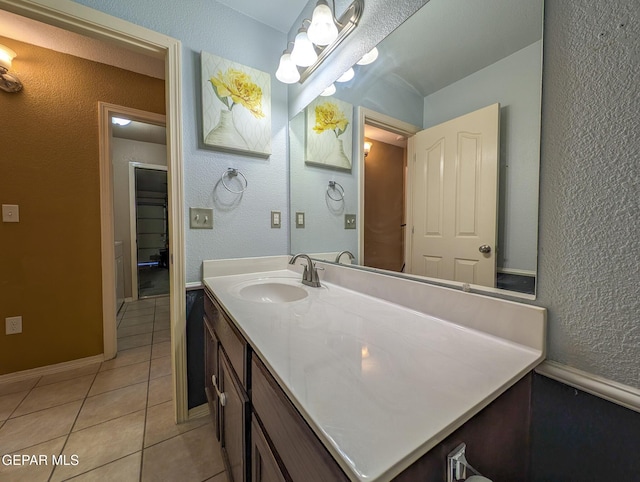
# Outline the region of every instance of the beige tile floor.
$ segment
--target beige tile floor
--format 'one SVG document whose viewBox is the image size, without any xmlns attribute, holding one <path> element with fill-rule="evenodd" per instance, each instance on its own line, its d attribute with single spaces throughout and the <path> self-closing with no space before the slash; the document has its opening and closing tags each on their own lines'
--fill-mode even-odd
<svg viewBox="0 0 640 482">
<path fill-rule="evenodd" d="M 0 384 L 0 482 L 107 481 L 134 481 L 227 482 L 223 464 L 209 417 L 204 417 L 179 425 L 175 425 L 172 397 L 168 298 L 156 298 L 127 303 L 118 315 L 118 356 L 111 361 L 19 382 Z M 10 465 L 11 455 L 34 456 L 22 465 Z M 54 465 L 53 456 L 68 463 Z"/>
</svg>

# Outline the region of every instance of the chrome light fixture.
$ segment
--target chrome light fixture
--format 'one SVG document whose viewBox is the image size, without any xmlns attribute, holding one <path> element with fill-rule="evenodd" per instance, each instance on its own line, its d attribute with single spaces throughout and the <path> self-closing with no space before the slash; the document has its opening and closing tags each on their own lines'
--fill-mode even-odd
<svg viewBox="0 0 640 482">
<path fill-rule="evenodd" d="M 374 47 L 374 48 L 362 57 L 357 63 L 359 65 L 368 65 L 374 62 L 377 58 L 379 54 L 379 53 L 376 47 Z"/>
<path fill-rule="evenodd" d="M 365 141 L 363 145 L 363 149 L 364 157 L 366 158 L 369 154 L 372 146 L 372 142 L 366 141 Z"/>
<path fill-rule="evenodd" d="M 303 28 L 301 28 L 296 36 L 293 49 L 291 53 L 291 59 L 297 66 L 308 67 L 317 61 L 318 55 L 315 50 L 314 45 L 309 38 L 307 30 Z"/>
<path fill-rule="evenodd" d="M 309 40 L 319 46 L 324 46 L 328 45 L 337 39 L 338 35 L 338 29 L 334 20 L 334 16 L 332 11 L 325 0 L 318 0 L 312 15 L 311 24 L 308 30 Z"/>
<path fill-rule="evenodd" d="M 282 54 L 279 66 L 275 77 L 282 82 L 287 83 L 304 82 L 344 40 L 356 27 L 362 15 L 364 7 L 364 0 L 354 0 L 339 19 L 334 18 L 335 0 L 333 0 L 333 12 L 326 0 L 318 0 L 311 19 L 304 20 L 311 23 L 307 29 L 303 27 L 298 31 L 292 51 L 286 50 Z M 292 68 L 292 64 L 298 73 L 297 79 Z"/>
<path fill-rule="evenodd" d="M 355 72 L 353 68 L 350 68 L 342 74 L 336 81 L 341 83 L 343 82 L 347 82 L 353 79 L 355 75 Z"/>
<path fill-rule="evenodd" d="M 280 61 L 279 66 L 275 74 L 277 79 L 282 82 L 288 84 L 292 84 L 298 82 L 300 79 L 300 74 L 295 63 L 291 57 L 291 53 L 289 50 L 285 50 L 282 55 Z"/>
<path fill-rule="evenodd" d="M 336 91 L 336 89 L 335 84 L 331 84 L 330 86 L 325 89 L 324 90 L 320 95 L 321 96 L 329 96 L 333 95 Z"/>
<path fill-rule="evenodd" d="M 23 87 L 22 83 L 16 75 L 8 73 L 11 68 L 13 59 L 16 57 L 16 53 L 11 49 L 3 45 L 0 45 L 0 89 L 6 92 L 12 93 L 19 92 Z"/>
</svg>

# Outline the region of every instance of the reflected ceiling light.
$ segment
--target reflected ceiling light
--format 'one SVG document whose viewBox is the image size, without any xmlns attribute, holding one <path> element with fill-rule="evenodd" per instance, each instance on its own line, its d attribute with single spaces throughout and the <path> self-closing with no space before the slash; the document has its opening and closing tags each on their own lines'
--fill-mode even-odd
<svg viewBox="0 0 640 482">
<path fill-rule="evenodd" d="M 21 82 L 17 76 L 7 72 L 11 69 L 13 59 L 16 57 L 16 53 L 11 49 L 3 45 L 0 45 L 0 89 L 12 93 L 19 92 L 23 87 Z"/>
<path fill-rule="evenodd" d="M 332 84 L 324 90 L 320 95 L 323 96 L 329 96 L 333 95 L 336 91 L 336 89 L 335 84 Z"/>
<path fill-rule="evenodd" d="M 368 155 L 370 151 L 372 146 L 372 142 L 366 141 L 365 140 L 363 147 L 364 157 L 366 158 Z"/>
<path fill-rule="evenodd" d="M 374 47 L 371 51 L 365 54 L 357 63 L 359 65 L 367 65 L 373 63 L 378 57 L 379 53 L 376 47 Z"/>
<path fill-rule="evenodd" d="M 355 75 L 354 68 L 350 68 L 342 74 L 336 81 L 339 82 L 346 82 L 352 80 Z"/>
<path fill-rule="evenodd" d="M 311 24 L 308 29 L 308 36 L 310 41 L 319 46 L 326 46 L 333 42 L 338 36 L 338 29 L 334 20 L 333 13 L 325 0 L 318 0 L 318 1 L 312 15 Z"/>
<path fill-rule="evenodd" d="M 291 59 L 297 66 L 306 67 L 310 66 L 316 61 L 318 57 L 313 44 L 309 39 L 306 29 L 301 28 L 296 36 L 293 49 L 291 53 Z"/>
<path fill-rule="evenodd" d="M 295 63 L 291 58 L 291 53 L 286 49 L 281 56 L 279 66 L 275 74 L 277 79 L 282 82 L 288 84 L 296 83 L 300 78 L 300 74 Z"/>
<path fill-rule="evenodd" d="M 125 126 L 129 125 L 132 121 L 131 120 L 118 117 L 112 117 L 112 124 L 121 126 Z"/>
</svg>

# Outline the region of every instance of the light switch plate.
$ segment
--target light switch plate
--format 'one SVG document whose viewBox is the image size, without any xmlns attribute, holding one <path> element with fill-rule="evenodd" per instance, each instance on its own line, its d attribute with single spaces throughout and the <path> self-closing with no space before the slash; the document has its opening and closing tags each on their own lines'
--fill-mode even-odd
<svg viewBox="0 0 640 482">
<path fill-rule="evenodd" d="M 5 318 L 5 335 L 17 334 L 22 333 L 22 316 L 16 316 L 14 317 L 9 317 Z"/>
<path fill-rule="evenodd" d="M 2 204 L 2 222 L 19 222 L 19 205 L 8 205 Z"/>
<path fill-rule="evenodd" d="M 281 212 L 279 211 L 271 211 L 271 228 L 280 228 L 281 226 Z"/>
<path fill-rule="evenodd" d="M 305 226 L 305 213 L 303 212 L 296 212 L 295 217 L 295 222 L 296 228 L 304 228 Z"/>
<path fill-rule="evenodd" d="M 356 229 L 356 215 L 354 214 L 345 214 L 345 224 L 344 229 Z"/>
<path fill-rule="evenodd" d="M 196 208 L 190 207 L 190 229 L 213 229 L 213 209 L 209 208 Z"/>
</svg>

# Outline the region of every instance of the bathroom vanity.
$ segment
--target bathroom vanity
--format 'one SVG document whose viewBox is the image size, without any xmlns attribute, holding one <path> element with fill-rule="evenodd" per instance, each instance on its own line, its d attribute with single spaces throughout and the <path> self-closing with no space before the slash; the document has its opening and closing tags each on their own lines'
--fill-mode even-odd
<svg viewBox="0 0 640 482">
<path fill-rule="evenodd" d="M 206 391 L 217 436 L 220 440 L 230 480 L 238 481 L 444 480 L 447 454 L 463 441 L 467 444 L 467 459 L 476 469 L 494 480 L 525 480 L 528 469 L 529 418 L 531 382 L 530 371 L 544 359 L 545 309 L 403 279 L 321 263 L 321 287 L 315 288 L 302 285 L 302 267 L 288 265 L 289 256 L 204 262 Z"/>
</svg>

